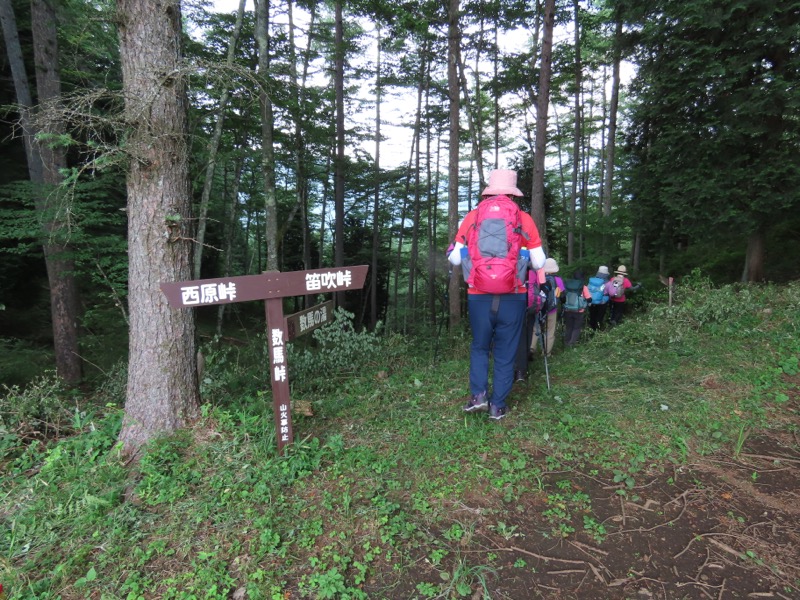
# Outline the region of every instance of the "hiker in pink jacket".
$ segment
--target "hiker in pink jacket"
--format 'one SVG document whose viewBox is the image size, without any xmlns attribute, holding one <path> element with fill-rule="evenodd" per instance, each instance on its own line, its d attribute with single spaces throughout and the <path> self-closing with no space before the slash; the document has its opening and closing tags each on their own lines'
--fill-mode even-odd
<svg viewBox="0 0 800 600">
<path fill-rule="evenodd" d="M 627 270 L 625 265 L 620 265 L 615 272 L 615 277 L 608 281 L 605 289 L 610 301 L 610 324 L 613 326 L 620 324 L 623 319 L 626 300 L 626 290 L 635 291 L 642 287 L 638 284 L 634 286 L 627 277 Z"/>
<path fill-rule="evenodd" d="M 552 257 L 546 259 L 540 275 L 540 280 L 548 298 L 548 304 L 550 305 L 545 307 L 546 315 L 544 332 L 545 336 L 544 345 L 546 349 L 545 355 L 549 358 L 554 347 L 559 305 L 558 306 L 559 299 L 564 290 L 564 283 L 561 277 L 555 275 L 559 270 L 559 266 L 556 260 Z M 531 352 L 535 353 L 540 334 L 538 324 L 531 342 Z"/>
</svg>

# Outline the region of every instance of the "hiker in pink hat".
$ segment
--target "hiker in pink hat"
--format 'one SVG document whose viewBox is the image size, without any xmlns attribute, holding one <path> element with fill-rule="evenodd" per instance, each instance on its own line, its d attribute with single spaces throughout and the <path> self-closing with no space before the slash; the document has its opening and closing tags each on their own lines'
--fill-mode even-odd
<svg viewBox="0 0 800 600">
<path fill-rule="evenodd" d="M 462 409 L 467 412 L 488 411 L 490 419 L 499 420 L 507 414 L 506 399 L 513 385 L 516 353 L 525 318 L 527 299 L 527 272 L 530 267 L 538 269 L 544 265 L 545 258 L 538 230 L 531 216 L 520 209 L 515 199 L 524 196 L 517 186 L 517 174 L 514 170 L 493 170 L 479 206 L 467 214 L 458 229 L 449 259 L 453 265 L 461 265 L 465 280 L 468 285 L 468 313 L 473 336 L 470 353 L 470 399 Z M 489 386 L 490 354 L 494 363 L 491 392 Z"/>
</svg>

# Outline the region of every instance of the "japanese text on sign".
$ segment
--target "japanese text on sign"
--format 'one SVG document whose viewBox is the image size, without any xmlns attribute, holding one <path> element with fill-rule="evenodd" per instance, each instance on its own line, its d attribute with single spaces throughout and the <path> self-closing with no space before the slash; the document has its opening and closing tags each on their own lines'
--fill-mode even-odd
<svg viewBox="0 0 800 600">
<path fill-rule="evenodd" d="M 299 317 L 300 333 L 304 332 L 308 328 L 327 322 L 328 319 L 326 306 L 322 306 L 321 308 L 310 313 L 304 314 Z"/>
<path fill-rule="evenodd" d="M 236 284 L 231 282 L 229 283 L 217 283 L 189 286 L 181 287 L 181 297 L 183 305 L 197 305 L 211 303 L 216 303 L 222 300 L 228 300 L 233 301 L 236 297 Z"/>
<path fill-rule="evenodd" d="M 289 442 L 289 406 L 286 404 L 281 404 L 279 407 L 279 434 L 281 442 Z"/>
<path fill-rule="evenodd" d="M 273 373 L 272 375 L 273 381 L 280 382 L 285 381 L 287 376 L 286 367 L 286 361 L 284 351 L 283 331 L 279 328 L 275 328 L 271 330 L 271 341 L 273 353 L 272 368 Z"/>
<path fill-rule="evenodd" d="M 305 275 L 306 291 L 320 291 L 326 289 L 334 289 L 342 287 L 349 287 L 352 282 L 352 276 L 350 270 L 338 271 L 332 271 L 321 273 L 308 273 Z"/>
</svg>

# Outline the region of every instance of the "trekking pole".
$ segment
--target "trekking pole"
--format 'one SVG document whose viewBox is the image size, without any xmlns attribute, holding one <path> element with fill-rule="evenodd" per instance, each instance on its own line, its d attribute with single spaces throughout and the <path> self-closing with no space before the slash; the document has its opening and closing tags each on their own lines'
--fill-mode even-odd
<svg viewBox="0 0 800 600">
<path fill-rule="evenodd" d="M 438 359 L 439 346 L 442 327 L 449 314 L 449 284 L 453 273 L 452 268 L 449 269 L 444 294 L 440 297 L 442 304 L 443 313 L 439 323 L 435 341 L 433 363 L 436 364 Z"/>
<path fill-rule="evenodd" d="M 549 370 L 547 358 L 548 352 L 546 338 L 546 320 L 547 322 L 546 314 L 539 313 L 539 332 L 540 342 L 543 352 L 546 380 L 548 391 L 551 389 L 549 375 Z"/>
</svg>

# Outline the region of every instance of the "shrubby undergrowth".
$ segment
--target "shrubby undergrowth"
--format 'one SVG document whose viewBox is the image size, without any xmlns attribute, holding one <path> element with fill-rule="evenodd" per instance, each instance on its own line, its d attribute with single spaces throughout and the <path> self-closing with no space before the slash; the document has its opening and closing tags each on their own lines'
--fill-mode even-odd
<svg viewBox="0 0 800 600">
<path fill-rule="evenodd" d="M 357 331 L 354 326 L 354 314 L 340 308 L 335 309 L 332 323 L 313 331 L 313 346 L 305 345 L 301 337 L 298 343 L 288 343 L 288 360 L 290 377 L 296 386 L 314 389 L 326 389 L 347 377 L 360 374 L 370 370 L 394 368 L 403 361 L 408 352 L 407 340 L 399 334 L 384 334 L 381 322 L 373 332 L 366 329 Z"/>
<path fill-rule="evenodd" d="M 783 323 L 783 316 L 793 313 L 800 314 L 800 282 L 793 282 L 786 285 L 775 285 L 729 284 L 718 287 L 699 271 L 695 270 L 691 277 L 686 278 L 676 289 L 672 307 L 666 301 L 666 292 L 653 298 L 643 310 L 636 315 L 636 320 L 632 326 L 615 331 L 615 337 L 637 336 L 630 341 L 644 342 L 654 345 L 677 343 L 703 332 L 715 335 L 747 336 L 753 333 L 754 352 L 764 327 L 769 327 L 770 322 Z M 791 327 L 786 333 L 797 333 L 796 327 L 792 332 Z"/>
<path fill-rule="evenodd" d="M 408 360 L 408 340 L 399 334 L 386 334 L 380 323 L 375 331 L 357 330 L 354 325 L 354 314 L 337 307 L 331 323 L 287 344 L 287 359 L 292 390 L 323 391 L 339 385 L 342 380 L 373 371 L 394 369 Z M 232 399 L 246 396 L 263 395 L 264 390 L 269 388 L 269 369 L 268 340 L 264 334 L 259 334 L 247 345 L 225 345 L 218 337 L 201 347 L 206 363 L 200 382 L 202 401 L 214 404 L 229 405 Z"/>
<path fill-rule="evenodd" d="M 23 387 L 47 370 L 47 365 L 53 365 L 53 354 L 51 348 L 45 348 L 23 340 L 0 337 L 0 385 L 11 387 L 16 386 Z"/>
</svg>

